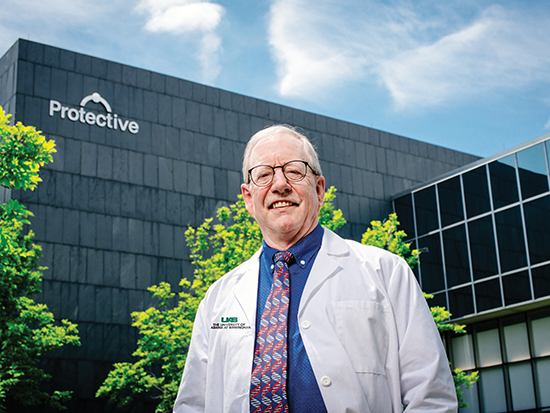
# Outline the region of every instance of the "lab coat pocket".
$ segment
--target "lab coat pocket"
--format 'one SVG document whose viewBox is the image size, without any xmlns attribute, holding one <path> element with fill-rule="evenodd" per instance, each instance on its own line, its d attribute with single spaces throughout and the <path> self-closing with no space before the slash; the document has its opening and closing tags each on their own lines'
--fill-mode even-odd
<svg viewBox="0 0 550 413">
<path fill-rule="evenodd" d="M 385 309 L 383 305 L 377 302 L 365 301 L 339 301 L 332 303 L 333 315 L 332 320 L 337 334 L 357 373 L 367 373 L 385 375 L 385 368 L 388 344 L 388 330 L 385 320 Z"/>
</svg>

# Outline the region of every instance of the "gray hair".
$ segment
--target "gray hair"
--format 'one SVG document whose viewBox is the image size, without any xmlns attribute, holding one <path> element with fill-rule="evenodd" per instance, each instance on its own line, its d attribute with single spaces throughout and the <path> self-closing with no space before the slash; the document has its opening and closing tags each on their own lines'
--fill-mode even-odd
<svg viewBox="0 0 550 413">
<path fill-rule="evenodd" d="M 322 172 L 317 153 L 314 146 L 306 136 L 299 132 L 296 127 L 284 124 L 280 124 L 267 127 L 253 135 L 250 139 L 245 149 L 242 168 L 243 180 L 246 184 L 248 181 L 248 174 L 250 158 L 253 149 L 261 140 L 272 138 L 278 135 L 285 134 L 289 134 L 302 142 L 303 147 L 306 157 L 305 161 L 307 161 L 315 172 L 322 176 Z"/>
</svg>

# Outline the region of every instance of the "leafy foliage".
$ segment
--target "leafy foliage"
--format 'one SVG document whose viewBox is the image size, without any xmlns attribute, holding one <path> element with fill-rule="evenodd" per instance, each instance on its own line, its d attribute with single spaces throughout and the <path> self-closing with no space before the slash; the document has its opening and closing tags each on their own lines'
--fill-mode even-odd
<svg viewBox="0 0 550 413">
<path fill-rule="evenodd" d="M 53 140 L 47 141 L 41 133 L 31 126 L 23 126 L 20 121 L 14 126 L 9 125 L 10 115 L 6 115 L 3 109 L 0 106 L 0 139 L 1 145 L 0 170 L 0 185 L 10 188 L 34 189 L 41 180 L 38 175 L 39 169 L 44 163 L 52 161 L 52 153 L 55 152 L 55 144 Z"/>
<path fill-rule="evenodd" d="M 383 223 L 379 221 L 371 221 L 371 227 L 363 234 L 362 241 L 363 244 L 376 246 L 387 250 L 404 258 L 411 268 L 418 264 L 420 252 L 416 249 L 410 250 L 410 243 L 405 243 L 404 239 L 408 235 L 402 230 L 398 230 L 399 222 L 396 214 L 392 213 Z M 451 313 L 443 307 L 436 306 L 430 307 L 430 311 L 440 333 L 447 331 L 451 331 L 458 334 L 465 333 L 465 325 L 445 322 L 451 318 Z M 459 403 L 459 407 L 469 407 L 463 398 L 462 389 L 471 387 L 478 380 L 478 372 L 475 371 L 469 374 L 464 373 L 461 369 L 454 369 L 452 373 Z M 429 300 L 434 295 L 424 293 L 424 297 Z"/>
<path fill-rule="evenodd" d="M 185 278 L 179 283 L 183 290 L 175 294 L 167 282 L 148 288 L 159 301 L 159 305 L 140 312 L 134 312 L 132 316 L 133 324 L 139 331 L 138 349 L 133 354 L 137 361 L 130 363 L 116 363 L 95 395 L 108 397 L 110 402 L 123 406 L 130 403 L 135 395 L 148 393 L 160 399 L 155 412 L 166 412 L 171 411 L 179 385 L 190 342 L 193 324 L 197 309 L 209 286 L 223 275 L 251 257 L 261 247 L 262 235 L 259 227 L 246 210 L 243 198 L 239 196 L 238 202 L 228 207 L 222 207 L 217 212 L 217 224 L 212 217 L 195 229 L 190 227 L 186 232 L 186 241 L 190 249 L 190 257 L 194 266 L 194 279 L 192 284 Z M 334 230 L 345 224 L 341 210 L 335 209 L 332 203 L 335 197 L 336 188 L 331 187 L 326 193 L 319 215 L 321 224 Z M 174 298 L 178 298 L 175 305 L 171 304 Z"/>
<path fill-rule="evenodd" d="M 9 396 L 24 405 L 48 404 L 59 409 L 64 408 L 63 402 L 70 398 L 70 391 L 55 391 L 50 394 L 40 390 L 40 383 L 51 378 L 37 364 L 39 357 L 45 353 L 61 347 L 66 344 L 79 344 L 77 326 L 66 320 L 56 323 L 53 315 L 44 304 L 35 303 L 32 296 L 40 292 L 41 279 L 44 268 L 38 265 L 41 255 L 41 248 L 33 242 L 34 233 L 30 231 L 24 236 L 23 229 L 32 213 L 17 201 L 11 199 L 6 203 L 0 205 L 0 388 L 0 411 L 4 411 L 4 401 Z M 43 136 L 32 127 L 26 127 L 19 123 L 15 126 L 8 126 L 9 117 L 0 106 L 0 185 L 10 188 L 21 189 L 34 189 L 40 180 L 38 175 L 39 167 L 52 160 L 51 153 L 55 152 L 53 141 L 46 141 Z"/>
</svg>

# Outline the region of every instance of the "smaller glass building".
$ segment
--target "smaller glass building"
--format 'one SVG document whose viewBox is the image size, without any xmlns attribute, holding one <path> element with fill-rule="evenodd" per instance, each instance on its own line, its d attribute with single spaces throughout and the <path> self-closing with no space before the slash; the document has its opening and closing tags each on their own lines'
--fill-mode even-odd
<svg viewBox="0 0 550 413">
<path fill-rule="evenodd" d="M 445 306 L 452 314 L 452 319 L 467 324 L 467 335 L 447 337 L 447 346 L 455 368 L 480 371 L 480 381 L 466 394 L 470 407 L 469 412 L 550 411 L 550 133 L 497 155 L 476 162 L 394 197 L 394 208 L 404 229 L 415 247 L 421 251 L 420 264 L 414 271 L 424 291 L 434 295 L 431 305 Z"/>
</svg>

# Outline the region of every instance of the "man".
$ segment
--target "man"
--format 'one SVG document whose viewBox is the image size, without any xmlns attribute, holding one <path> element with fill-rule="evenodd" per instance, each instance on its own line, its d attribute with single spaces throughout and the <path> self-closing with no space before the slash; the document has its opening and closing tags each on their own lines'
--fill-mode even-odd
<svg viewBox="0 0 550 413">
<path fill-rule="evenodd" d="M 318 213 L 323 201 L 325 182 L 316 152 L 307 138 L 290 127 L 279 125 L 262 130 L 251 138 L 244 153 L 242 192 L 247 210 L 258 222 L 264 238 L 263 247 L 249 260 L 227 274 L 211 286 L 198 310 L 189 352 L 173 412 L 335 412 L 379 413 L 408 411 L 449 412 L 457 410 L 455 390 L 441 340 L 426 303 L 413 275 L 404 260 L 381 249 L 342 239 L 318 224 Z M 235 320 L 233 328 L 223 328 L 219 322 L 225 320 Z"/>
</svg>

